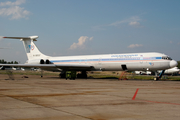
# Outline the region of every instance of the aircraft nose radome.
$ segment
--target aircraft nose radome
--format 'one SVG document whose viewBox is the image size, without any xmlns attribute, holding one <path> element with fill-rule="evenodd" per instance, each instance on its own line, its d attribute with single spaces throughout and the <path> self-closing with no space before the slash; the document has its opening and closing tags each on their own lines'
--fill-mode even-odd
<svg viewBox="0 0 180 120">
<path fill-rule="evenodd" d="M 170 64 L 171 69 L 172 67 L 176 67 L 178 65 L 177 61 L 173 60 L 172 61 L 171 59 Z"/>
</svg>

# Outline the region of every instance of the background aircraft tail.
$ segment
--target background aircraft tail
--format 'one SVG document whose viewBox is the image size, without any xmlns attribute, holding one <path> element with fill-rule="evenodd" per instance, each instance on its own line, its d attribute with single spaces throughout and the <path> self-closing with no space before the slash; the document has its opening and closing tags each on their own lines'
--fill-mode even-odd
<svg viewBox="0 0 180 120">
<path fill-rule="evenodd" d="M 5 37 L 3 38 L 16 39 L 21 39 L 21 41 L 22 41 L 28 58 L 28 60 L 39 59 L 43 59 L 49 57 L 45 55 L 40 52 L 34 43 L 34 41 L 38 41 L 36 39 L 39 37 L 37 36 L 31 36 L 27 37 Z"/>
</svg>

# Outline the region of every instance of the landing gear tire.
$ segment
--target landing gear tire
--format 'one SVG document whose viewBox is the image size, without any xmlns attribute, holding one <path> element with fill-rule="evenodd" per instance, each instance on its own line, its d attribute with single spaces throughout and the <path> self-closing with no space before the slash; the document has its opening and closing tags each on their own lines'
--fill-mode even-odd
<svg viewBox="0 0 180 120">
<path fill-rule="evenodd" d="M 62 71 L 59 75 L 60 78 L 66 78 L 66 71 Z"/>
<path fill-rule="evenodd" d="M 156 77 L 155 76 L 154 81 L 158 81 L 159 79 L 160 78 Z"/>
<path fill-rule="evenodd" d="M 77 74 L 77 78 L 83 78 L 87 79 L 87 75 L 86 71 L 81 71 L 81 73 L 79 74 Z"/>
</svg>

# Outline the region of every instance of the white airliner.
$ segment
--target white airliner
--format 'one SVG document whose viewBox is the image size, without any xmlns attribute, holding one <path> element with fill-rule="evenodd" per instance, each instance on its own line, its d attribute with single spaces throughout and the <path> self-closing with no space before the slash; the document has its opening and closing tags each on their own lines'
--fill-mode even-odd
<svg viewBox="0 0 180 120">
<path fill-rule="evenodd" d="M 171 75 L 175 74 L 179 74 L 180 70 L 180 69 L 177 68 L 179 67 L 175 67 L 165 70 L 164 74 L 169 74 Z M 159 73 L 161 72 L 159 71 L 158 71 Z"/>
<path fill-rule="evenodd" d="M 150 71 L 135 71 L 135 74 L 138 75 L 151 75 L 153 73 Z"/>
<path fill-rule="evenodd" d="M 175 74 L 179 74 L 180 70 L 180 69 L 177 68 L 179 67 L 172 67 L 174 68 L 166 69 L 164 73 L 165 74 L 171 75 Z M 151 71 L 135 71 L 135 74 L 140 75 L 144 74 L 149 75 L 153 74 L 152 73 Z M 156 72 L 161 73 L 162 70 L 159 70 Z"/>
<path fill-rule="evenodd" d="M 65 75 L 65 71 L 79 71 L 83 72 L 77 77 L 87 77 L 86 71 L 142 71 L 147 71 L 145 70 L 152 71 L 163 70 L 171 68 L 177 66 L 177 61 L 173 60 L 168 56 L 164 54 L 155 52 L 143 53 L 138 53 L 116 54 L 109 54 L 93 55 L 73 56 L 53 57 L 42 54 L 38 49 L 34 43 L 34 41 L 37 41 L 38 36 L 31 36 L 27 37 L 5 37 L 3 38 L 15 39 L 19 39 L 23 42 L 25 50 L 27 54 L 28 59 L 26 63 L 24 64 L 0 64 L 0 66 L 8 66 L 29 67 L 34 67 L 41 68 L 42 70 L 55 71 L 60 71 L 62 76 Z"/>
</svg>

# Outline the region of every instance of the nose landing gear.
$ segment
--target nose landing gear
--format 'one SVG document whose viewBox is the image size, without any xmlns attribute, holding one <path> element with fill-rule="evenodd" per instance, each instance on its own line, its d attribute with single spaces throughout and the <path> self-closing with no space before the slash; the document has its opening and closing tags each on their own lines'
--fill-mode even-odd
<svg viewBox="0 0 180 120">
<path fill-rule="evenodd" d="M 158 77 L 157 72 L 155 72 L 155 76 L 157 76 L 153 79 L 156 81 L 159 80 L 162 76 L 164 74 L 165 70 L 162 70 L 160 74 L 159 75 Z"/>
</svg>

